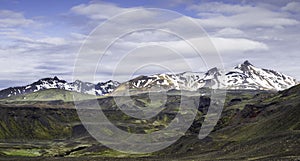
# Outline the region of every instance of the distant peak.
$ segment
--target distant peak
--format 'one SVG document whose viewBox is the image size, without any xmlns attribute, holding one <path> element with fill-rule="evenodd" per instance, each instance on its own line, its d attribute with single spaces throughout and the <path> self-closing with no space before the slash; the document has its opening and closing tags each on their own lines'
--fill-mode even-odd
<svg viewBox="0 0 300 161">
<path fill-rule="evenodd" d="M 61 80 L 56 76 L 52 77 L 54 78 L 50 77 L 39 79 L 42 80 Z"/>
<path fill-rule="evenodd" d="M 119 82 L 117 81 L 111 80 L 107 80 L 109 81 L 103 82 L 104 84 L 111 83 L 115 83 L 119 84 Z"/>
<path fill-rule="evenodd" d="M 250 66 L 254 66 L 247 60 L 245 61 L 243 62 L 245 63 L 239 64 L 239 65 L 234 68 L 236 69 L 240 69 L 244 71 L 248 70 Z"/>
<path fill-rule="evenodd" d="M 48 82 L 57 82 L 66 83 L 66 81 L 64 80 L 59 79 L 57 76 L 55 76 L 52 78 L 53 77 L 43 78 L 34 83 L 39 83 L 37 82 L 41 83 L 39 82 L 45 82 L 43 81 Z"/>
<path fill-rule="evenodd" d="M 248 65 L 254 66 L 247 60 L 242 64 L 248 66 L 250 66 Z"/>
<path fill-rule="evenodd" d="M 219 69 L 216 67 L 215 67 L 211 69 L 206 72 L 206 75 L 214 75 L 219 73 Z"/>
</svg>

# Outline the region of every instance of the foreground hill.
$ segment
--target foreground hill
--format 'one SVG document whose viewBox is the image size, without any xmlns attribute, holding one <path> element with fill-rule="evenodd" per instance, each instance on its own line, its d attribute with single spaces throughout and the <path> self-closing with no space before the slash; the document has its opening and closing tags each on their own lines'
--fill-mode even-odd
<svg viewBox="0 0 300 161">
<path fill-rule="evenodd" d="M 56 102 L 44 102 L 48 107 L 52 103 L 54 108 L 41 108 L 41 104 L 28 106 L 14 105 L 11 103 L 6 104 L 2 102 L 0 109 L 0 140 L 2 140 L 0 146 L 0 154 L 4 159 L 10 156 L 22 156 L 21 160 L 26 160 L 25 156 L 43 156 L 42 160 L 53 160 L 52 156 L 71 157 L 76 158 L 61 158 L 61 160 L 93 160 L 97 159 L 110 160 L 214 160 L 254 160 L 258 159 L 263 160 L 296 160 L 300 158 L 300 85 L 288 89 L 277 93 L 264 91 L 243 90 L 239 91 L 236 90 L 228 91 L 226 103 L 222 116 L 214 130 L 206 139 L 199 140 L 197 136 L 202 122 L 210 103 L 210 99 L 205 96 L 200 97 L 200 102 L 196 119 L 193 124 L 183 137 L 174 144 L 166 149 L 151 154 L 135 155 L 124 154 L 107 148 L 95 141 L 85 130 L 81 124 L 72 103 Z M 147 121 L 134 119 L 123 114 L 118 109 L 112 97 L 99 98 L 99 103 L 104 106 L 104 111 L 107 117 L 121 129 L 135 133 L 148 133 L 166 127 L 176 113 L 180 100 L 180 96 L 175 95 L 174 91 L 169 97 L 166 105 L 167 109 L 154 118 Z M 140 94 L 131 97 L 136 105 L 147 107 L 149 100 L 147 94 Z M 191 99 L 199 99 L 193 95 Z M 34 158 L 28 158 L 28 160 L 34 160 Z M 38 160 L 42 158 L 35 158 Z"/>
</svg>

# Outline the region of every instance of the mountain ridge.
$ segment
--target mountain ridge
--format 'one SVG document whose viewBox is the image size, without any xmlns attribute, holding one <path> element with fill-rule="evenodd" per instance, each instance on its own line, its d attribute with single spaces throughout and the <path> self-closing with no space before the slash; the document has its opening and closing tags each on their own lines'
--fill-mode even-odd
<svg viewBox="0 0 300 161">
<path fill-rule="evenodd" d="M 233 70 L 231 70 L 227 73 L 226 73 L 228 81 L 227 82 L 227 88 L 232 89 L 237 89 L 244 88 L 245 84 L 247 84 L 249 89 L 258 90 L 274 90 L 279 91 L 287 89 L 298 84 L 299 84 L 296 80 L 296 79 L 279 72 L 277 72 L 273 70 L 261 68 L 258 68 L 253 65 L 248 61 L 246 61 L 242 64 L 240 64 L 236 66 Z M 243 78 L 239 80 L 238 81 L 238 77 Z"/>
<path fill-rule="evenodd" d="M 158 74 L 147 76 L 137 77 L 126 82 L 126 87 L 122 86 L 122 90 L 130 89 L 151 90 L 152 88 L 166 90 L 174 89 L 181 90 L 188 90 L 195 91 L 199 89 L 199 88 L 208 87 L 215 89 L 223 89 L 225 88 L 231 90 L 270 90 L 279 91 L 287 89 L 299 83 L 294 78 L 273 70 L 258 68 L 253 65 L 247 60 L 243 63 L 238 65 L 233 69 L 227 72 L 226 73 L 217 68 L 213 68 L 209 70 L 205 73 L 199 73 L 187 72 L 175 74 Z M 119 87 L 115 90 L 120 92 Z M 222 74 L 226 75 L 223 78 Z"/>
<path fill-rule="evenodd" d="M 0 91 L 0 98 L 2 98 L 19 95 L 35 92 L 41 90 L 57 88 L 55 89 L 63 89 L 69 91 L 73 91 L 93 95 L 105 95 L 110 93 L 123 91 L 129 89 L 145 91 L 151 91 L 172 90 L 170 89 L 197 91 L 199 88 L 208 87 L 216 89 L 219 88 L 225 88 L 231 90 L 271 90 L 280 91 L 299 84 L 296 79 L 279 72 L 273 70 L 260 68 L 256 67 L 247 60 L 225 73 L 217 68 L 212 68 L 206 72 L 185 72 L 174 74 L 156 74 L 147 76 L 143 75 L 139 76 L 125 82 L 121 83 L 111 80 L 95 84 L 78 80 L 69 83 L 56 77 L 52 78 L 44 78 L 26 86 L 10 87 Z"/>
<path fill-rule="evenodd" d="M 15 87 L 11 87 L 4 89 L 0 91 L 0 98 L 4 98 L 14 96 L 26 94 L 48 89 L 62 89 L 64 90 L 77 92 L 86 94 L 95 95 L 104 95 L 111 92 L 115 88 L 120 84 L 119 82 L 110 80 L 106 82 L 100 82 L 96 84 L 85 82 L 78 80 L 68 83 L 67 81 L 59 79 L 59 78 L 55 76 L 54 78 L 43 78 L 33 83 L 28 85 Z"/>
</svg>

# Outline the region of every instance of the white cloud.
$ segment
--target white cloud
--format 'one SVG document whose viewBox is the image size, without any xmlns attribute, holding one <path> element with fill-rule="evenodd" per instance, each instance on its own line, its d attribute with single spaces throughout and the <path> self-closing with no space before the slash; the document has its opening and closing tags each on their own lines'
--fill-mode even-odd
<svg viewBox="0 0 300 161">
<path fill-rule="evenodd" d="M 212 40 L 216 47 L 219 51 L 221 53 L 238 53 L 242 54 L 243 52 L 254 51 L 262 51 L 267 50 L 269 49 L 267 45 L 261 42 L 251 40 L 242 38 L 225 38 L 215 37 L 217 38 L 212 38 Z"/>
<path fill-rule="evenodd" d="M 33 20 L 25 18 L 22 13 L 12 11 L 8 10 L 0 10 L 0 28 L 12 27 L 18 27 L 23 26 L 25 27 L 31 25 L 35 23 Z"/>
<path fill-rule="evenodd" d="M 94 3 L 92 2 L 88 4 L 82 4 L 75 6 L 71 8 L 71 12 L 75 13 L 75 14 L 87 16 L 88 18 L 96 20 L 100 20 L 107 19 L 120 13 L 127 11 L 127 9 L 123 8 L 121 8 L 111 3 L 107 3 L 103 2 L 99 3 Z"/>
<path fill-rule="evenodd" d="M 47 38 L 43 38 L 39 40 L 37 40 L 37 42 L 49 44 L 56 45 L 63 45 L 67 44 L 67 42 L 64 38 L 58 37 L 45 37 Z"/>
<path fill-rule="evenodd" d="M 289 17 L 289 14 L 283 12 L 279 12 L 262 6 L 245 5 L 235 4 L 234 5 L 221 3 L 217 2 L 211 2 L 207 3 L 203 3 L 196 5 L 191 5 L 188 9 L 197 11 L 199 16 L 199 22 L 206 27 L 231 27 L 235 28 L 244 27 L 273 27 L 290 26 L 299 24 L 299 21 Z M 207 13 L 212 16 L 206 17 L 202 17 Z"/>
<path fill-rule="evenodd" d="M 210 41 L 214 44 L 216 49 L 220 52 L 224 54 L 229 53 L 241 53 L 251 51 L 262 51 L 267 50 L 269 49 L 267 45 L 261 42 L 256 41 L 243 38 L 230 38 L 214 37 L 210 37 Z M 182 53 L 182 57 L 189 58 L 196 55 L 192 54 L 195 51 L 186 42 L 197 42 L 197 45 L 205 44 L 205 42 L 209 39 L 203 38 L 192 38 L 192 39 L 172 41 L 167 41 L 145 42 L 138 41 L 132 42 L 124 42 L 120 44 L 116 44 L 124 47 L 133 48 L 139 46 L 144 46 L 151 45 L 149 46 L 157 45 L 171 48 Z M 208 53 L 201 53 L 204 54 L 210 54 L 212 51 L 209 49 L 205 49 L 205 46 L 203 46 L 203 51 L 205 51 Z M 155 54 L 151 54 L 151 52 L 148 53 L 149 57 L 151 55 L 155 56 Z M 161 57 L 157 57 L 158 61 L 162 58 Z M 172 59 L 169 56 L 169 60 Z M 143 51 L 146 52 L 148 51 Z"/>
<path fill-rule="evenodd" d="M 296 20 L 282 17 L 280 17 L 269 15 L 262 13 L 244 13 L 246 14 L 241 14 L 230 16 L 220 16 L 208 19 L 200 19 L 199 22 L 203 25 L 208 28 L 211 27 L 242 27 L 246 28 L 247 27 L 280 27 L 285 26 L 296 25 L 300 23 Z M 259 17 L 259 19 L 256 18 Z"/>
<path fill-rule="evenodd" d="M 227 36 L 231 37 L 244 36 L 246 35 L 242 30 L 234 28 L 230 28 L 231 27 L 227 28 L 224 28 L 216 32 L 215 35 L 219 37 L 224 36 L 226 37 Z"/>
<path fill-rule="evenodd" d="M 282 10 L 287 11 L 296 12 L 300 12 L 300 2 L 291 2 L 289 3 L 285 6 L 282 8 Z"/>
<path fill-rule="evenodd" d="M 196 10 L 196 11 L 209 13 L 228 14 L 234 14 L 247 12 L 251 12 L 258 9 L 249 5 L 244 5 L 234 4 L 236 5 L 231 4 L 227 4 L 219 2 L 211 2 L 209 3 L 201 3 L 197 5 L 192 5 L 187 8 L 191 10 Z"/>
</svg>

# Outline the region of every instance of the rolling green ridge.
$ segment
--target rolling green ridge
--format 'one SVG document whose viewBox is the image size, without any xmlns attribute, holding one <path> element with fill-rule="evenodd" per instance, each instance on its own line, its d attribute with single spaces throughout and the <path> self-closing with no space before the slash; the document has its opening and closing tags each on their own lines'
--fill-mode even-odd
<svg viewBox="0 0 300 161">
<path fill-rule="evenodd" d="M 14 96 L 6 98 L 0 99 L 1 102 L 18 102 L 23 101 L 23 102 L 42 101 L 55 101 L 60 100 L 65 102 L 69 102 L 73 101 L 73 97 L 75 96 L 77 98 L 81 98 L 81 100 L 94 99 L 98 97 L 92 95 L 81 93 L 70 91 L 59 89 L 45 89 L 47 90 L 42 90 L 40 91 L 27 94 L 23 95 Z"/>
<path fill-rule="evenodd" d="M 37 92 L 33 95 L 25 95 L 17 98 L 6 100 L 2 100 L 0 104 L 0 155 L 5 158 L 11 158 L 13 155 L 17 160 L 24 156 L 28 157 L 39 156 L 46 160 L 51 160 L 51 157 L 57 156 L 70 158 L 70 160 L 91 160 L 95 159 L 112 160 L 213 160 L 300 160 L 300 84 L 287 90 L 276 93 L 263 91 L 228 91 L 224 109 L 220 120 L 212 133 L 204 139 L 199 140 L 197 136 L 204 117 L 209 106 L 209 97 L 200 97 L 199 111 L 194 122 L 184 136 L 171 146 L 163 150 L 154 153 L 137 155 L 127 154 L 108 149 L 93 139 L 84 128 L 81 124 L 73 104 L 74 103 L 68 102 L 70 93 L 47 97 L 42 92 Z M 165 128 L 177 112 L 180 102 L 180 98 L 174 90 L 168 95 L 168 99 L 164 110 L 155 117 L 149 120 L 139 120 L 128 116 L 122 113 L 115 104 L 113 97 L 102 97 L 97 100 L 101 104 L 104 112 L 109 119 L 122 130 L 128 131 L 134 133 L 148 133 Z M 139 94 L 131 97 L 137 107 L 149 107 L 150 102 L 147 94 Z M 195 103 L 199 97 L 193 95 L 183 97 L 190 97 L 191 101 L 188 103 Z M 59 94 L 60 91 L 43 91 L 48 94 L 57 92 Z M 61 99 L 63 95 L 64 101 L 56 101 Z M 87 99 L 81 103 L 88 103 Z M 22 97 L 28 98 L 26 102 Z M 50 101 L 46 100 L 51 97 Z M 35 158 L 27 158 L 31 160 Z"/>
</svg>

